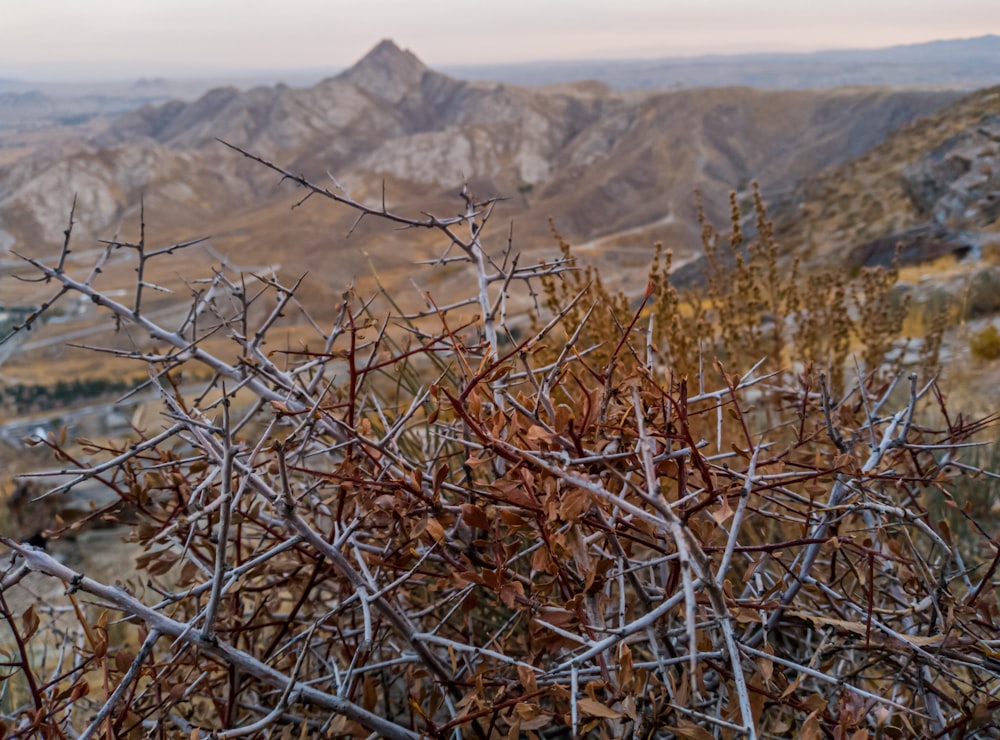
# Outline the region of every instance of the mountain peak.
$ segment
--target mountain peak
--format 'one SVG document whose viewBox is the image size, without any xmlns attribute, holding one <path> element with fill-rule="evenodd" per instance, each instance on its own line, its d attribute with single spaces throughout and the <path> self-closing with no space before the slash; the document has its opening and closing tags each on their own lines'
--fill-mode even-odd
<svg viewBox="0 0 1000 740">
<path fill-rule="evenodd" d="M 356 66 L 364 64 L 368 61 L 375 60 L 381 63 L 403 61 L 407 63 L 416 65 L 422 68 L 425 67 L 420 61 L 410 50 L 401 48 L 391 39 L 387 38 L 382 40 L 377 44 L 358 62 Z"/>
<path fill-rule="evenodd" d="M 427 67 L 410 51 L 402 49 L 391 39 L 385 39 L 380 42 L 359 61 L 338 77 L 351 83 L 376 96 L 395 103 L 402 98 L 408 90 L 417 85 L 427 71 Z"/>
</svg>

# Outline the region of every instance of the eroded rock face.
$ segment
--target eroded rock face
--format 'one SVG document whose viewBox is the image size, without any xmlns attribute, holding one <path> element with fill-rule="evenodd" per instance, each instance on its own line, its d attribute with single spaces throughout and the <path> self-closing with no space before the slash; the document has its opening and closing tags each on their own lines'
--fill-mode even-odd
<svg viewBox="0 0 1000 740">
<path fill-rule="evenodd" d="M 983 225 L 996 221 L 998 199 L 1000 195 L 1000 115 L 984 115 L 976 126 L 951 137 L 915 162 L 903 168 L 902 173 L 908 193 L 922 213 L 938 224 L 967 224 Z"/>
<path fill-rule="evenodd" d="M 799 183 L 792 193 L 769 204 L 778 241 L 795 251 L 802 261 L 822 264 L 886 264 L 887 255 L 895 252 L 896 243 L 902 243 L 904 261 L 921 261 L 949 253 L 977 255 L 979 249 L 995 243 L 1000 224 L 1000 87 L 982 89 L 932 114 L 920 118 L 890 134 L 885 141 L 862 155 Z"/>
<path fill-rule="evenodd" d="M 861 245 L 852 249 L 846 262 L 852 266 L 883 267 L 889 268 L 896 262 L 901 265 L 926 263 L 948 255 L 963 259 L 975 250 L 976 245 L 968 237 L 939 225 L 928 225 L 894 233 Z"/>
</svg>

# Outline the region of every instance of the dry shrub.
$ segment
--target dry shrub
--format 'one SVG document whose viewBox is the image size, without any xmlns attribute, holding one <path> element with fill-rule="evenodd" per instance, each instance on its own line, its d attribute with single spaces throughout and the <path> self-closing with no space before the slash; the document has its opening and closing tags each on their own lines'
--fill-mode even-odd
<svg viewBox="0 0 1000 740">
<path fill-rule="evenodd" d="M 970 349 L 974 357 L 984 360 L 991 361 L 1000 358 L 1000 333 L 992 323 L 973 335 L 969 342 Z"/>
<path fill-rule="evenodd" d="M 120 584 L 101 583 L 28 546 L 4 539 L 13 561 L 2 577 L 0 611 L 6 624 L 4 736 L 167 737 L 566 737 L 906 737 L 995 732 L 998 606 L 993 581 L 1000 554 L 985 524 L 968 518 L 970 539 L 960 550 L 947 523 L 927 515 L 928 496 L 944 497 L 962 517 L 950 471 L 979 469 L 962 462 L 963 445 L 988 423 L 950 414 L 937 388 L 881 364 L 897 320 L 889 301 L 893 273 L 862 273 L 858 282 L 783 275 L 759 195 L 757 240 L 745 250 L 736 206 L 726 268 L 715 229 L 704 225 L 710 273 L 703 294 L 680 294 L 669 284 L 669 255 L 660 254 L 642 299 L 610 295 L 593 273 L 572 271 L 569 246 L 552 262 L 521 269 L 511 253 L 488 258 L 481 243 L 493 205 L 468 195 L 462 219 L 411 219 L 367 206 L 259 160 L 312 195 L 411 227 L 437 229 L 467 262 L 478 289 L 454 310 L 379 314 L 371 303 L 345 294 L 336 319 L 300 351 L 271 354 L 263 345 L 302 288 L 259 276 L 253 300 L 270 309 L 253 313 L 241 279 L 216 272 L 179 331 L 156 326 L 142 310 L 140 287 L 127 306 L 56 264 L 27 260 L 62 291 L 87 295 L 120 322 L 156 341 L 136 345 L 161 393 L 164 419 L 129 439 L 70 450 L 53 438 L 48 442 L 77 480 L 100 479 L 127 505 L 127 536 L 142 546 L 138 576 Z M 33 570 L 66 583 L 65 596 L 15 615 L 4 598 Z M 529 335 L 518 340 L 505 319 L 505 294 L 525 285 L 546 299 Z M 213 373 L 196 391 L 178 384 L 177 373 L 194 364 Z M 236 360 L 204 350 L 205 334 L 228 334 Z M 852 340 L 860 344 L 861 373 L 844 373 Z M 168 253 L 139 241 L 139 263 Z M 471 321 L 460 312 L 471 302 L 481 314 Z M 65 642 L 46 629 L 54 625 L 71 633 Z"/>
<path fill-rule="evenodd" d="M 670 280 L 672 253 L 656 244 L 647 290 L 646 305 L 637 322 L 632 315 L 636 304 L 623 294 L 611 295 L 591 266 L 568 276 L 546 276 L 542 280 L 549 315 L 555 315 L 585 289 L 589 300 L 573 303 L 561 328 L 562 339 L 577 331 L 582 345 L 597 353 L 598 361 L 606 360 L 623 329 L 631 322 L 651 336 L 658 360 L 676 376 L 698 377 L 715 360 L 721 360 L 733 372 L 743 372 L 763 359 L 763 369 L 779 373 L 809 368 L 826 376 L 833 392 L 840 393 L 861 374 L 899 371 L 889 361 L 898 345 L 910 298 L 897 292 L 898 268 L 860 268 L 852 277 L 837 269 L 825 269 L 800 276 L 798 260 L 783 261 L 758 185 L 753 183 L 753 228 L 756 238 L 748 244 L 743 233 L 744 218 L 735 193 L 731 194 L 731 221 L 725 234 L 707 222 L 700 206 L 697 214 L 702 227 L 703 279 L 687 289 L 678 289 Z M 928 324 L 919 370 L 926 378 L 935 375 L 944 325 L 933 319 Z M 564 261 L 573 262 L 571 245 L 554 230 Z M 556 357 L 559 348 L 549 348 L 548 358 Z"/>
</svg>

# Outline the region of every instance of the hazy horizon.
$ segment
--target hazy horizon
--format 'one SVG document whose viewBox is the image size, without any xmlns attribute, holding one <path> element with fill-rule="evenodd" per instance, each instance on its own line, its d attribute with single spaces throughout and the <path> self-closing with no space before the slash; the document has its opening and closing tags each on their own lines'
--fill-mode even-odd
<svg viewBox="0 0 1000 740">
<path fill-rule="evenodd" d="M 86 4 L 57 0 L 39 0 L 6 8 L 0 32 L 0 77 L 39 81 L 122 80 L 158 76 L 176 78 L 246 75 L 345 68 L 355 62 L 383 38 L 391 38 L 432 67 L 466 66 L 583 60 L 691 57 L 714 54 L 795 53 L 845 49 L 867 49 L 1000 34 L 1000 3 L 972 0 L 942 2 L 887 0 L 879 3 L 857 0 L 822 5 L 788 0 L 764 0 L 751 6 L 737 0 L 677 0 L 668 5 L 657 0 L 620 0 L 612 6 L 596 0 L 539 3 L 528 0 L 509 0 L 503 6 L 470 14 L 470 4 L 456 0 L 438 0 L 430 7 L 402 0 L 373 0 L 361 6 L 318 0 L 289 0 L 280 5 L 266 0 L 217 0 L 199 3 L 192 0 L 92 0 Z"/>
</svg>

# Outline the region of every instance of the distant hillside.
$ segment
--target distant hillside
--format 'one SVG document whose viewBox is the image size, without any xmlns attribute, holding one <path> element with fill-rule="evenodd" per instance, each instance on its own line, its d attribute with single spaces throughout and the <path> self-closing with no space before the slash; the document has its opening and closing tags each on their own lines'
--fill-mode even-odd
<svg viewBox="0 0 1000 740">
<path fill-rule="evenodd" d="M 449 66 L 444 70 L 460 78 L 501 81 L 524 85 L 547 85 L 582 79 L 594 79 L 617 89 L 662 89 L 716 86 L 748 86 L 776 89 L 811 89 L 858 85 L 909 87 L 954 87 L 971 89 L 1000 83 L 1000 35 L 987 35 L 978 38 L 939 41 L 869 50 L 839 50 L 810 53 L 723 55 L 632 60 L 541 62 L 518 64 Z"/>
<path fill-rule="evenodd" d="M 927 260 L 949 251 L 975 249 L 1000 240 L 1000 86 L 976 92 L 953 105 L 903 127 L 865 154 L 804 182 L 791 194 L 774 205 L 779 237 L 808 258 L 829 262 L 885 263 L 898 243 L 904 246 L 904 261 Z"/>
<path fill-rule="evenodd" d="M 365 223 L 347 240 L 353 215 L 314 200 L 291 213 L 288 208 L 300 196 L 271 173 L 220 145 L 218 137 L 333 187 L 332 176 L 356 197 L 379 203 L 384 189 L 387 205 L 413 215 L 426 210 L 450 216 L 460 205 L 456 194 L 466 180 L 479 196 L 506 195 L 487 246 L 498 249 L 506 242 L 509 220 L 513 220 L 516 247 L 529 254 L 553 248 L 547 220 L 550 215 L 565 235 L 593 252 L 611 277 L 646 267 L 651 242 L 661 238 L 682 258 L 698 250 L 698 226 L 694 218 L 693 189 L 703 190 L 710 218 L 728 222 L 728 191 L 757 178 L 768 194 L 788 191 L 797 180 L 867 151 L 896 128 L 957 100 L 957 93 L 850 89 L 823 91 L 769 91 L 735 88 L 666 92 L 618 92 L 595 82 L 537 88 L 459 80 L 426 68 L 413 54 L 384 41 L 353 67 L 310 88 L 262 87 L 243 92 L 221 87 L 190 103 L 176 101 L 124 114 L 99 136 L 28 156 L 0 169 L 0 238 L 32 254 L 51 253 L 60 245 L 70 202 L 77 194 L 77 237 L 84 245 L 88 235 L 109 238 L 124 222 L 127 235 L 135 233 L 140 197 L 145 199 L 147 230 L 159 243 L 209 233 L 215 250 L 246 266 L 281 262 L 293 271 L 311 270 L 334 291 L 354 276 L 369 274 L 369 258 L 385 273 L 410 278 L 412 260 L 437 254 L 445 246 L 416 232 L 400 236 Z M 209 255 L 193 250 L 187 260 L 210 260 Z"/>
</svg>

